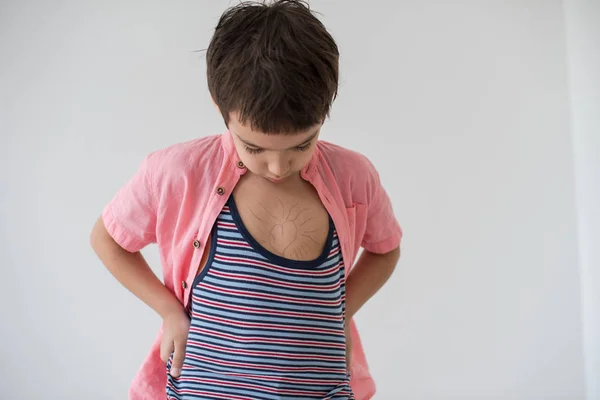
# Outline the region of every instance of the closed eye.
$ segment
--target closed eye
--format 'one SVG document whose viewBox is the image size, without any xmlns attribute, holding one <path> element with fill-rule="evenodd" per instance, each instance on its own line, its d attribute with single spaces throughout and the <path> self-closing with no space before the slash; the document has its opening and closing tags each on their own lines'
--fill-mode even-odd
<svg viewBox="0 0 600 400">
<path fill-rule="evenodd" d="M 245 147 L 246 151 L 251 154 L 258 154 L 264 151 L 263 149 L 257 148 L 253 148 L 246 146 Z"/>
<path fill-rule="evenodd" d="M 265 150 L 258 148 L 254 148 L 246 146 L 245 147 L 246 151 L 250 154 L 258 154 L 263 152 Z M 312 143 L 307 143 L 307 144 L 300 146 L 294 148 L 294 150 L 299 151 L 306 151 L 310 148 Z"/>
<path fill-rule="evenodd" d="M 305 151 L 309 149 L 312 143 L 310 142 L 304 145 L 294 148 L 298 151 Z"/>
</svg>

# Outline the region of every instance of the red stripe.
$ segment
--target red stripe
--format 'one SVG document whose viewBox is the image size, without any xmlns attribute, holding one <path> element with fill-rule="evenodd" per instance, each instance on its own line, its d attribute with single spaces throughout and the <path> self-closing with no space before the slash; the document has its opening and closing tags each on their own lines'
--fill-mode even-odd
<svg viewBox="0 0 600 400">
<path fill-rule="evenodd" d="M 292 275 L 309 276 L 318 276 L 327 275 L 338 270 L 341 263 L 339 262 L 331 267 L 324 270 L 318 270 L 296 269 L 287 268 L 266 262 L 240 257 L 225 256 L 220 254 L 215 254 L 215 259 L 221 261 L 232 263 L 238 263 L 259 266 L 278 271 L 288 273 Z"/>
<path fill-rule="evenodd" d="M 313 385 L 327 385 L 339 383 L 339 379 L 310 379 L 292 378 L 285 376 L 278 376 L 258 374 L 253 374 L 237 373 L 227 372 L 227 376 L 247 378 L 263 381 L 279 382 L 296 383 L 307 383 Z M 182 369 L 191 370 L 200 370 L 209 372 L 214 374 L 214 371 L 208 368 L 199 367 L 195 366 L 190 366 L 184 365 Z"/>
<path fill-rule="evenodd" d="M 343 315 L 326 315 L 304 312 L 287 311 L 270 308 L 261 308 L 245 306 L 233 305 L 217 301 L 213 301 L 205 298 L 199 298 L 193 295 L 193 299 L 200 304 L 206 304 L 215 307 L 225 308 L 229 310 L 233 310 L 246 312 L 256 314 L 265 314 L 287 316 L 291 317 L 308 318 L 318 320 L 335 321 L 333 322 L 343 321 Z"/>
<path fill-rule="evenodd" d="M 213 364 L 217 366 L 223 367 L 224 365 L 236 367 L 281 372 L 319 372 L 337 374 L 346 372 L 345 368 L 328 368 L 312 366 L 310 367 L 277 367 L 269 365 L 264 365 L 247 363 L 243 363 L 228 361 L 201 356 L 193 354 L 189 354 L 188 358 Z"/>
<path fill-rule="evenodd" d="M 278 358 L 294 360 L 309 360 L 332 361 L 337 361 L 342 362 L 345 360 L 345 356 L 331 356 L 306 353 L 301 355 L 297 355 L 280 351 L 276 352 L 241 349 L 230 348 L 216 345 L 205 342 L 200 343 L 200 342 L 192 340 L 188 340 L 188 345 L 191 344 L 202 349 L 207 348 L 225 353 L 240 355 L 253 356 L 275 357 Z"/>
<path fill-rule="evenodd" d="M 218 227 L 233 229 L 236 229 L 236 225 L 234 223 L 230 222 L 222 221 L 218 221 L 217 224 Z"/>
<path fill-rule="evenodd" d="M 273 393 L 278 394 L 284 394 L 301 396 L 305 396 L 307 392 L 302 392 L 293 390 L 289 390 L 264 386 L 260 386 L 246 383 L 238 382 L 233 382 L 225 380 L 204 378 L 194 377 L 181 377 L 178 382 L 191 382 L 203 384 L 210 384 L 219 385 L 216 387 L 223 387 L 221 386 L 240 388 L 255 390 L 263 392 Z M 322 396 L 327 393 L 313 393 L 317 396 Z"/>
<path fill-rule="evenodd" d="M 287 344 L 297 346 L 316 346 L 335 349 L 344 349 L 345 347 L 344 343 L 330 342 L 322 342 L 303 340 L 268 338 L 257 337 L 255 336 L 243 337 L 237 336 L 218 331 L 211 330 L 190 326 L 190 332 L 215 337 L 221 339 L 226 339 L 241 343 L 273 344 L 280 345 Z"/>
<path fill-rule="evenodd" d="M 202 313 L 198 313 L 194 312 L 192 316 L 194 318 L 229 324 L 230 325 L 239 326 L 249 328 L 256 328 L 292 331 L 311 333 L 338 334 L 341 332 L 338 330 L 322 328 L 310 328 L 298 326 L 287 325 L 265 324 L 242 322 L 229 319 L 210 316 Z"/>
<path fill-rule="evenodd" d="M 297 304 L 312 304 L 330 306 L 337 306 L 342 303 L 342 299 L 331 301 L 318 300 L 314 299 L 309 300 L 285 296 L 271 295 L 263 293 L 255 293 L 246 291 L 216 287 L 206 283 L 202 282 L 197 285 L 205 290 L 209 290 L 218 294 L 233 294 L 241 296 L 254 298 L 284 301 Z"/>
<path fill-rule="evenodd" d="M 233 247 L 237 247 L 246 248 L 252 249 L 252 246 L 245 242 L 241 241 L 230 240 L 224 239 L 219 238 L 217 241 L 218 244 L 225 245 Z"/>
<path fill-rule="evenodd" d="M 334 289 L 338 289 L 341 285 L 341 280 L 337 280 L 335 284 L 323 286 L 292 283 L 288 281 L 281 281 L 268 278 L 246 275 L 248 274 L 240 274 L 217 271 L 213 269 L 209 273 L 212 275 L 237 280 L 253 282 L 258 282 L 280 287 L 300 289 L 310 289 L 316 291 L 329 291 Z"/>
<path fill-rule="evenodd" d="M 255 400 L 255 399 L 247 397 L 236 396 L 229 394 L 220 394 L 216 392 L 199 391 L 195 390 L 187 389 L 177 389 L 170 385 L 170 386 L 176 393 L 181 394 L 188 394 L 202 396 L 208 396 L 231 400 Z"/>
</svg>

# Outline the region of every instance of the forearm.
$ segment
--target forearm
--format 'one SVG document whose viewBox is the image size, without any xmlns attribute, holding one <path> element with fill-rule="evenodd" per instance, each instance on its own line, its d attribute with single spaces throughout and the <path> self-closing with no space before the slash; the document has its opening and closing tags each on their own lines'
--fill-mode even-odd
<svg viewBox="0 0 600 400">
<path fill-rule="evenodd" d="M 358 261 L 353 268 L 346 281 L 346 315 L 347 319 L 352 318 L 356 313 L 385 283 L 390 277 L 396 266 L 400 256 L 400 250 L 398 248 L 386 254 L 377 254 L 364 251 Z"/>
<path fill-rule="evenodd" d="M 99 219 L 94 227 L 91 236 L 91 245 L 100 259 L 109 271 L 120 283 L 137 297 L 154 310 L 163 318 L 173 312 L 182 310 L 182 305 L 172 292 L 168 290 L 151 269 L 140 252 L 131 253 L 123 249 L 114 241 L 105 228 L 103 221 Z"/>
</svg>

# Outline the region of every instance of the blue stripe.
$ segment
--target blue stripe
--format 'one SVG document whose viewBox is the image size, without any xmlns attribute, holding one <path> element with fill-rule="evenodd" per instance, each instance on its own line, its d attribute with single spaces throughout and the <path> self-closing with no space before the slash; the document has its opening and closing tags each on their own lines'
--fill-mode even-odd
<svg viewBox="0 0 600 400">
<path fill-rule="evenodd" d="M 303 311 L 307 313 L 313 313 L 325 315 L 329 315 L 333 313 L 337 315 L 341 314 L 343 310 L 343 303 L 336 307 L 329 307 L 325 308 L 321 306 L 289 303 L 284 303 L 278 300 L 267 300 L 269 299 L 260 300 L 246 296 L 237 296 L 233 297 L 226 294 L 222 294 L 211 291 L 205 290 L 201 297 L 208 300 L 223 302 L 227 302 L 233 306 L 237 306 L 262 307 L 272 309 L 277 309 L 283 311 Z"/>
</svg>

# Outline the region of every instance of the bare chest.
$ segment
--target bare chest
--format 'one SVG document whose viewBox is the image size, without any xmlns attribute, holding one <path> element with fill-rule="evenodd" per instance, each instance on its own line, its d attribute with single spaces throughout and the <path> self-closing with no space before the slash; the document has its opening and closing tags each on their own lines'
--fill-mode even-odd
<svg viewBox="0 0 600 400">
<path fill-rule="evenodd" d="M 285 258 L 304 261 L 313 260 L 319 257 L 323 251 L 330 229 L 329 216 L 312 185 L 300 179 L 292 183 L 274 184 L 257 177 L 248 177 L 239 182 L 233 194 L 240 217 L 246 229 L 259 244 L 272 253 Z"/>
</svg>

